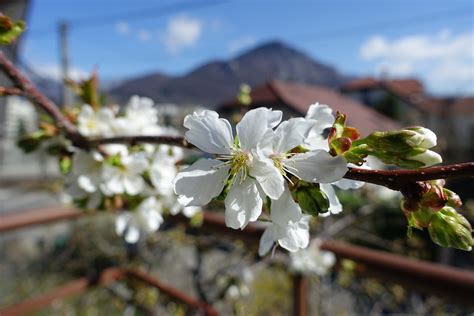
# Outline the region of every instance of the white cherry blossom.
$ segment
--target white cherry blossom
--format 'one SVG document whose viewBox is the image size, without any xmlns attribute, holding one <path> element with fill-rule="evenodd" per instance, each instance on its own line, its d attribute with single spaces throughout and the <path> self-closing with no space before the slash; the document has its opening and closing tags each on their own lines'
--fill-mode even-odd
<svg viewBox="0 0 474 316">
<path fill-rule="evenodd" d="M 148 234 L 157 230 L 163 222 L 162 211 L 162 204 L 154 197 L 149 197 L 140 203 L 136 210 L 122 212 L 116 217 L 115 227 L 117 234 L 123 236 L 128 243 L 134 243 L 138 242 L 140 235 L 140 230 Z"/>
<path fill-rule="evenodd" d="M 103 182 L 101 187 L 105 194 L 123 194 L 136 195 L 142 192 L 145 187 L 145 182 L 143 178 L 143 174 L 148 167 L 148 160 L 143 152 L 138 152 L 130 155 L 122 155 L 120 158 L 120 166 L 104 165 L 102 175 Z"/>
<path fill-rule="evenodd" d="M 88 104 L 83 105 L 79 114 L 77 118 L 77 126 L 80 133 L 85 136 L 111 136 L 113 132 L 112 131 L 112 126 L 115 116 L 112 110 L 108 108 L 102 108 L 96 111 Z"/>
<path fill-rule="evenodd" d="M 202 111 L 186 116 L 184 126 L 189 129 L 185 135 L 186 139 L 200 149 L 206 152 L 218 155 L 218 159 L 200 159 L 192 165 L 178 174 L 174 181 L 174 188 L 180 202 L 187 206 L 201 206 L 206 204 L 221 193 L 228 181 L 230 181 L 230 187 L 225 200 L 225 218 L 227 226 L 234 228 L 243 228 L 251 221 L 255 221 L 260 216 L 265 195 L 277 199 L 283 191 L 283 178 L 270 159 L 262 159 L 256 154 L 257 146 L 268 130 L 274 128 L 280 121 L 283 114 L 279 111 L 274 111 L 264 108 L 258 108 L 247 113 L 237 125 L 237 139 L 235 143 L 230 123 L 226 120 L 219 117 L 215 111 Z"/>
</svg>

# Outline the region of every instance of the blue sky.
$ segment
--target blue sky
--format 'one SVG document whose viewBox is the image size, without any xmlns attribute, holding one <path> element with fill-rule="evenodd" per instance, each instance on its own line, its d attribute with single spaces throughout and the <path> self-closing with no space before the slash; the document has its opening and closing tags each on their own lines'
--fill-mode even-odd
<svg viewBox="0 0 474 316">
<path fill-rule="evenodd" d="M 262 42 L 278 39 L 300 49 L 319 61 L 334 66 L 343 73 L 357 75 L 379 75 L 382 71 L 389 76 L 397 77 L 414 76 L 423 80 L 430 92 L 438 94 L 474 94 L 474 2 L 461 0 L 445 1 L 428 0 L 420 1 L 310 1 L 184 0 L 67 0 L 39 0 L 33 2 L 28 18 L 29 30 L 22 48 L 24 59 L 45 74 L 57 75 L 59 57 L 56 27 L 59 20 L 70 20 L 70 43 L 71 59 L 74 75 L 81 75 L 97 67 L 102 77 L 110 81 L 157 71 L 175 75 L 184 73 L 211 59 L 228 59 Z"/>
</svg>

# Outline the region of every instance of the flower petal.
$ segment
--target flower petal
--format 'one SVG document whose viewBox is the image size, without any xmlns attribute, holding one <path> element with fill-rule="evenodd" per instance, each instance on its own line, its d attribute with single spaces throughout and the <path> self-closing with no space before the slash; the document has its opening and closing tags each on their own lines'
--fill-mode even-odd
<svg viewBox="0 0 474 316">
<path fill-rule="evenodd" d="M 341 179 L 347 171 L 347 161 L 341 156 L 332 157 L 328 152 L 321 150 L 318 150 L 296 155 L 283 161 L 283 164 L 289 169 L 291 173 L 308 182 L 319 183 L 331 183 Z"/>
<path fill-rule="evenodd" d="M 275 242 L 276 241 L 274 233 L 274 225 L 269 225 L 271 226 L 267 227 L 261 237 L 259 244 L 259 248 L 258 252 L 259 256 L 264 256 L 271 249 Z"/>
<path fill-rule="evenodd" d="M 195 112 L 191 115 L 187 115 L 184 120 L 184 127 L 189 129 L 185 134 L 186 139 L 200 149 L 205 152 L 217 154 L 229 154 L 233 143 L 233 137 L 231 125 L 226 119 L 220 118 L 215 111 L 204 110 L 200 112 Z"/>
<path fill-rule="evenodd" d="M 192 165 L 179 173 L 174 180 L 173 183 L 175 193 L 180 196 L 178 201 L 182 202 L 187 201 L 182 205 L 189 206 L 201 206 L 206 204 L 221 193 L 228 177 L 229 167 L 227 166 L 222 166 L 216 169 L 216 166 L 221 165 L 221 161 L 213 159 L 200 159 Z"/>
<path fill-rule="evenodd" d="M 123 178 L 123 185 L 126 193 L 130 195 L 136 195 L 140 193 L 144 190 L 145 186 L 145 182 L 143 178 L 141 176 L 137 175 L 129 175 L 124 177 Z"/>
<path fill-rule="evenodd" d="M 272 201 L 271 206 L 271 213 L 270 215 L 272 222 L 277 224 L 280 226 L 286 226 L 290 221 L 295 222 L 299 221 L 302 216 L 302 212 L 299 206 L 293 199 L 287 186 L 285 184 L 285 188 L 279 199 Z"/>
<path fill-rule="evenodd" d="M 261 187 L 266 195 L 273 199 L 278 199 L 283 192 L 284 188 L 284 178 L 276 167 L 271 159 L 255 159 L 252 163 L 251 167 L 249 172 L 251 176 L 255 177 L 258 183 Z"/>
<path fill-rule="evenodd" d="M 238 178 L 236 179 L 225 199 L 225 220 L 227 226 L 235 229 L 239 228 L 243 228 L 251 221 L 257 220 L 261 213 L 262 209 L 263 201 L 261 197 L 255 180 L 248 177 L 241 184 Z"/>
<path fill-rule="evenodd" d="M 332 185 L 330 184 L 325 184 L 321 183 L 320 186 L 321 191 L 323 191 L 327 196 L 329 200 L 330 205 L 329 210 L 329 212 L 319 214 L 319 216 L 326 217 L 332 214 L 338 214 L 343 211 L 342 210 L 342 206 L 338 198 Z"/>
<path fill-rule="evenodd" d="M 124 212 L 118 215 L 117 216 L 115 222 L 115 229 L 117 234 L 122 236 L 130 220 L 131 216 L 128 212 Z"/>
<path fill-rule="evenodd" d="M 276 153 L 284 153 L 296 147 L 301 144 L 303 144 L 315 122 L 301 118 L 292 118 L 284 122 L 279 125 L 275 132 L 275 136 L 273 140 L 273 146 Z"/>
<path fill-rule="evenodd" d="M 90 176 L 86 175 L 80 175 L 77 180 L 79 187 L 83 189 L 85 191 L 89 193 L 95 192 L 97 189 L 97 185 Z"/>
<path fill-rule="evenodd" d="M 309 226 L 306 220 L 302 220 L 296 223 L 291 223 L 284 228 L 282 236 L 278 236 L 278 242 L 280 246 L 286 249 L 291 252 L 297 251 L 301 248 L 306 248 L 309 243 Z"/>
<path fill-rule="evenodd" d="M 122 162 L 130 173 L 136 174 L 140 174 L 144 172 L 148 167 L 149 163 L 145 153 L 143 152 L 138 152 L 140 153 L 135 153 L 129 156 L 125 157 L 122 158 Z"/>
<path fill-rule="evenodd" d="M 242 119 L 236 126 L 238 138 L 242 149 L 246 151 L 257 148 L 257 145 L 261 140 L 266 131 L 274 127 L 280 123 L 282 116 L 282 111 L 274 111 L 270 109 L 261 107 L 247 112 Z"/>
<path fill-rule="evenodd" d="M 135 226 L 133 225 L 129 225 L 125 233 L 125 238 L 126 242 L 132 244 L 137 243 L 139 239 L 140 233 L 139 229 Z"/>
<path fill-rule="evenodd" d="M 316 103 L 311 105 L 310 106 L 306 115 L 305 118 L 317 121 L 316 125 L 321 129 L 321 131 L 333 125 L 335 119 L 332 113 L 332 109 L 328 106 L 323 104 Z"/>
</svg>

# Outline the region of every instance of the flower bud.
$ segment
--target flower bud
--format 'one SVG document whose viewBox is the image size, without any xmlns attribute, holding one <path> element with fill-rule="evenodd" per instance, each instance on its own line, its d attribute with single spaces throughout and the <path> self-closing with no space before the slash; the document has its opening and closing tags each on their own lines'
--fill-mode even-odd
<svg viewBox="0 0 474 316">
<path fill-rule="evenodd" d="M 327 212 L 329 208 L 329 200 L 325 193 L 316 186 L 301 186 L 293 193 L 293 197 L 300 206 L 304 213 L 314 216 L 317 216 L 318 214 Z"/>
<path fill-rule="evenodd" d="M 428 230 L 432 241 L 442 246 L 455 248 L 468 251 L 472 250 L 472 246 L 474 243 L 472 236 L 472 229 L 470 224 L 463 216 L 456 212 L 456 210 L 448 206 L 433 214 Z"/>
<path fill-rule="evenodd" d="M 407 212 L 405 213 L 407 217 L 410 226 L 420 229 L 424 228 L 429 227 L 430 224 L 432 219 L 433 214 L 432 210 L 425 208 L 420 209 L 420 210 L 412 212 Z"/>
<path fill-rule="evenodd" d="M 408 156 L 409 160 L 418 161 L 424 164 L 423 168 L 424 167 L 429 167 L 442 162 L 442 158 L 439 154 L 435 152 L 430 150 L 427 150 L 422 153 L 418 154 L 409 157 Z"/>
<path fill-rule="evenodd" d="M 419 134 L 422 138 L 422 141 L 417 145 L 420 147 L 427 149 L 431 148 L 437 145 L 437 138 L 436 134 L 429 129 L 423 127 L 417 126 L 415 127 L 407 128 L 407 130 L 410 130 L 415 132 Z"/>
</svg>

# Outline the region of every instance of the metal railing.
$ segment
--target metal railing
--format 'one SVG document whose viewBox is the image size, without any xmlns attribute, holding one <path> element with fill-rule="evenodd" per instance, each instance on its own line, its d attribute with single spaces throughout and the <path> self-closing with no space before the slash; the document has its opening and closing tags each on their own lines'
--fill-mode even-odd
<svg viewBox="0 0 474 316">
<path fill-rule="evenodd" d="M 323 241 L 321 248 L 332 252 L 340 259 L 350 259 L 357 263 L 356 272 L 361 275 L 375 277 L 384 281 L 397 284 L 429 294 L 438 295 L 446 299 L 467 305 L 474 305 L 472 298 L 474 291 L 474 273 L 470 271 L 406 257 L 389 253 L 351 245 L 334 241 Z M 201 302 L 174 288 L 161 282 L 145 272 L 118 268 L 110 268 L 103 271 L 98 279 L 93 282 L 87 278 L 81 278 L 70 282 L 36 298 L 29 299 L 18 304 L 0 309 L 0 315 L 21 315 L 46 306 L 56 299 L 60 299 L 83 292 L 93 285 L 105 285 L 111 282 L 128 278 L 138 279 L 158 289 L 173 299 L 186 305 L 191 309 L 199 309 L 207 315 L 218 315 L 217 311 L 205 302 Z M 86 214 L 71 208 L 61 207 L 42 209 L 34 209 L 14 214 L 0 215 L 0 233 L 22 228 L 51 223 L 63 220 L 74 220 Z M 264 227 L 257 225 L 248 225 L 244 230 L 234 230 L 226 227 L 224 218 L 220 215 L 215 213 L 204 212 L 202 225 L 191 229 L 202 234 L 219 234 L 250 241 L 258 241 L 263 231 Z M 307 279 L 301 275 L 295 275 L 293 279 L 294 286 L 293 297 L 293 309 L 294 315 L 307 315 Z M 189 221 L 186 217 L 180 215 L 169 217 L 170 222 L 179 225 L 187 225 Z"/>
</svg>

